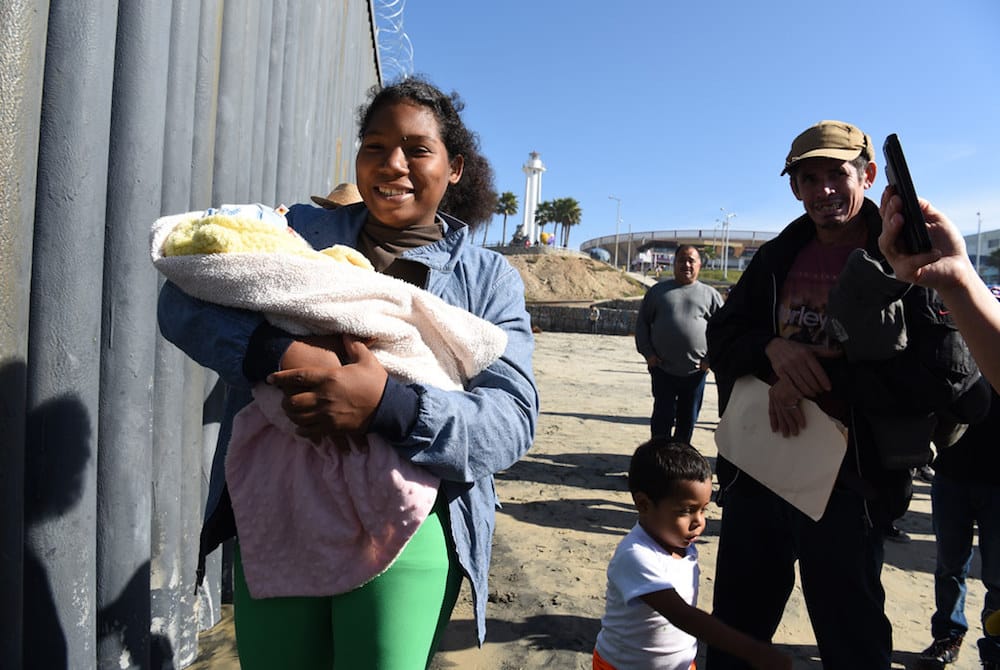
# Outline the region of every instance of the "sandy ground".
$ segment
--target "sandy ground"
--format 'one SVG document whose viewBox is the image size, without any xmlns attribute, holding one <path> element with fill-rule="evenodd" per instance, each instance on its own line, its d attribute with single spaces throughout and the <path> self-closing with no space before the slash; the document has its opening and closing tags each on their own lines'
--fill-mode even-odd
<svg viewBox="0 0 1000 670">
<path fill-rule="evenodd" d="M 538 333 L 535 368 L 543 402 L 536 443 L 523 461 L 497 476 L 497 489 L 504 508 L 499 512 L 491 577 L 487 643 L 480 649 L 476 645 L 468 590 L 464 590 L 433 666 L 435 670 L 587 669 L 603 609 L 606 564 L 616 544 L 635 521 L 624 478 L 630 453 L 648 434 L 648 417 L 651 407 L 647 373 L 630 337 L 551 333 Z M 913 538 L 908 544 L 887 542 L 883 578 L 887 593 L 887 609 L 894 627 L 894 668 L 913 668 L 917 655 L 929 642 L 929 619 L 933 609 L 934 546 L 930 518 L 929 485 L 916 481 L 914 503 L 898 525 Z M 795 669 L 821 668 L 803 601 L 796 588 L 774 642 L 796 658 Z M 229 618 L 201 636 L 198 669 L 229 670 L 237 667 Z M 709 526 L 699 546 L 702 570 L 701 601 L 704 608 L 711 604 L 720 509 L 711 505 Z M 716 456 L 713 433 L 718 421 L 716 387 L 710 382 L 693 442 L 711 460 Z M 977 556 L 974 563 L 966 614 L 976 623 L 983 596 Z M 974 633 L 968 637 L 955 670 L 979 669 Z"/>
</svg>

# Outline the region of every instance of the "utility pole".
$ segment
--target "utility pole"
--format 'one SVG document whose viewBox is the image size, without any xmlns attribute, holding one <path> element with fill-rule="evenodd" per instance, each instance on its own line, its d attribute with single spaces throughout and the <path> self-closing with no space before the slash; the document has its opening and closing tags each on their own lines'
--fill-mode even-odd
<svg viewBox="0 0 1000 670">
<path fill-rule="evenodd" d="M 630 272 L 631 270 L 632 241 L 632 235 L 631 222 L 629 222 L 628 229 L 628 246 L 626 267 L 626 271 Z"/>
<path fill-rule="evenodd" d="M 982 239 L 981 232 L 981 213 L 977 211 L 977 237 L 976 260 L 975 268 L 978 275 L 980 274 L 981 246 Z"/>
<path fill-rule="evenodd" d="M 613 195 L 608 195 L 609 199 L 617 201 L 617 209 L 616 222 L 614 264 L 616 268 L 619 268 L 618 262 L 619 232 L 621 221 L 621 205 L 622 199 Z"/>
<path fill-rule="evenodd" d="M 729 220 L 737 215 L 734 213 L 726 213 L 725 208 L 719 207 L 723 214 L 723 218 L 716 221 L 721 224 L 722 230 L 722 257 L 723 279 L 728 279 L 729 235 Z"/>
<path fill-rule="evenodd" d="M 712 256 L 708 259 L 711 261 L 714 260 L 718 260 L 717 256 L 718 252 L 717 245 L 718 247 L 718 231 L 719 227 L 717 225 L 713 227 L 713 234 L 711 250 Z M 710 268 L 715 269 L 717 264 L 710 262 L 709 265 Z"/>
</svg>

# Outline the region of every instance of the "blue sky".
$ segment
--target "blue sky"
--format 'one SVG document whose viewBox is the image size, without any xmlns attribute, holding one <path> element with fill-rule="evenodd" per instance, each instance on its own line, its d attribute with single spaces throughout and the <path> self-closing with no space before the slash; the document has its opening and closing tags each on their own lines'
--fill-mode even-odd
<svg viewBox="0 0 1000 670">
<path fill-rule="evenodd" d="M 861 126 L 879 147 L 888 133 L 899 133 L 918 193 L 946 212 L 966 234 L 976 233 L 979 211 L 983 231 L 1000 229 L 1000 5 L 996 0 L 920 0 L 856 3 L 729 0 L 595 2 L 591 0 L 410 0 L 403 5 L 402 26 L 412 45 L 414 72 L 425 74 L 442 89 L 457 91 L 466 102 L 465 118 L 495 168 L 497 191 L 513 191 L 523 207 L 525 177 L 521 169 L 531 151 L 538 151 L 547 169 L 542 179 L 542 200 L 569 196 L 579 201 L 584 216 L 569 238 L 572 249 L 591 238 L 615 234 L 616 196 L 621 198 L 621 233 L 714 227 L 729 212 L 732 230 L 776 231 L 803 211 L 779 173 L 793 136 L 821 119 L 840 119 Z M 879 177 L 869 195 L 877 201 L 885 184 L 881 151 L 877 154 Z M 500 240 L 500 217 L 490 225 L 489 242 Z M 521 218 L 508 218 L 508 237 Z"/>
</svg>

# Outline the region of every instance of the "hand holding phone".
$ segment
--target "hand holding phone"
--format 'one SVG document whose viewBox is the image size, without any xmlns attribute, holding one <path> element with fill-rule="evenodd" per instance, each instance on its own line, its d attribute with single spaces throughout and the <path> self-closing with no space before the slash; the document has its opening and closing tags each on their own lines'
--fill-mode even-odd
<svg viewBox="0 0 1000 670">
<path fill-rule="evenodd" d="M 915 254 L 929 251 L 932 247 L 925 220 L 922 213 L 897 134 L 890 134 L 884 142 L 883 151 L 886 161 L 886 173 L 888 182 L 903 201 L 902 212 L 904 221 L 899 238 L 908 253 Z"/>
</svg>

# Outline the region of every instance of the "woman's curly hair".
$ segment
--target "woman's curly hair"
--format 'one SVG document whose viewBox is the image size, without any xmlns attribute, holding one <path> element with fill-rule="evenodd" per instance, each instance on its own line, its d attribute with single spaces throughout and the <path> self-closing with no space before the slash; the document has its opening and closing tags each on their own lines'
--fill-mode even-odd
<svg viewBox="0 0 1000 670">
<path fill-rule="evenodd" d="M 441 136 L 450 160 L 459 155 L 463 156 L 464 164 L 462 175 L 458 183 L 449 185 L 439 206 L 439 210 L 461 220 L 473 228 L 491 218 L 495 212 L 497 195 L 494 186 L 494 173 L 491 165 L 481 152 L 478 135 L 467 128 L 459 115 L 465 105 L 457 93 L 445 94 L 421 75 L 412 75 L 382 88 L 375 86 L 369 90 L 369 101 L 358 110 L 359 140 L 363 138 L 374 112 L 389 104 L 405 101 L 425 107 L 432 111 L 439 124 Z"/>
</svg>

